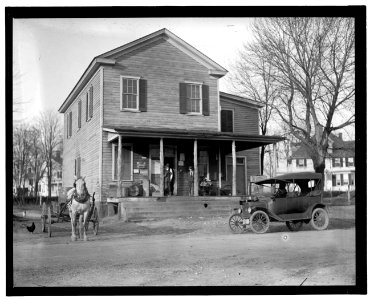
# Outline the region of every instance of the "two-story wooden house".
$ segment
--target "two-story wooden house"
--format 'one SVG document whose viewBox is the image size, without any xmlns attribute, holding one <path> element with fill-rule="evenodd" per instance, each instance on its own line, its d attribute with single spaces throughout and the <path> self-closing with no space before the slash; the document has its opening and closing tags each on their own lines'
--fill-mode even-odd
<svg viewBox="0 0 374 300">
<path fill-rule="evenodd" d="M 193 190 L 194 197 L 199 195 L 199 182 L 202 177 L 208 178 L 219 188 L 228 186 L 233 196 L 247 194 L 249 176 L 259 174 L 259 146 L 277 142 L 282 138 L 259 135 L 258 114 L 261 107 L 260 103 L 225 93 L 219 93 L 219 79 L 228 72 L 224 68 L 166 29 L 162 29 L 132 42 L 95 57 L 59 109 L 64 115 L 64 129 L 63 183 L 66 188 L 72 186 L 75 176 L 84 176 L 90 192 L 96 191 L 96 199 L 104 203 L 109 198 L 125 198 L 132 190 L 128 188 L 140 183 L 143 188 L 143 196 L 155 196 L 159 197 L 164 195 L 164 166 L 168 163 L 175 171 L 174 195 L 188 196 L 187 172 L 190 165 L 195 171 Z"/>
</svg>

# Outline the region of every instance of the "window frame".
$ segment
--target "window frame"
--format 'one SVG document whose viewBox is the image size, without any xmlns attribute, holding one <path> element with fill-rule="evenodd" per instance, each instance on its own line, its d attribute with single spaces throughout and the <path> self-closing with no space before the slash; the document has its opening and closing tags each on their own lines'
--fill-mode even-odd
<svg viewBox="0 0 374 300">
<path fill-rule="evenodd" d="M 184 82 L 186 85 L 186 114 L 189 115 L 203 115 L 203 109 L 202 111 L 203 101 L 203 93 L 202 88 L 203 84 L 202 82 L 184 81 Z M 199 101 L 199 112 L 191 112 L 190 110 L 189 103 L 190 105 L 189 100 L 197 100 L 194 98 L 188 98 L 188 90 L 189 86 L 193 86 L 191 85 L 199 86 L 199 92 L 200 96 Z"/>
<path fill-rule="evenodd" d="M 134 76 L 122 75 L 120 77 L 120 111 L 140 112 L 140 88 L 140 79 L 142 79 L 138 76 Z M 123 105 L 123 80 L 126 79 L 136 80 L 137 84 L 136 104 L 136 108 L 124 108 Z M 133 95 L 135 94 L 130 94 Z"/>
<path fill-rule="evenodd" d="M 132 179 L 123 179 L 120 181 L 125 182 L 132 182 L 134 179 L 133 173 L 134 161 L 133 144 L 131 143 L 123 143 L 121 148 L 130 146 L 131 147 L 130 154 L 131 167 L 130 168 L 130 178 Z M 113 143 L 112 146 L 112 181 L 118 182 L 119 181 L 118 178 L 115 177 L 115 164 L 116 160 L 115 159 L 116 147 L 118 147 L 118 144 Z"/>
<path fill-rule="evenodd" d="M 220 117 L 221 125 L 220 123 L 221 127 L 221 132 L 229 132 L 234 133 L 235 131 L 235 109 L 230 109 L 224 108 L 220 110 Z M 222 131 L 222 111 L 231 111 L 232 113 L 232 131 Z"/>
</svg>

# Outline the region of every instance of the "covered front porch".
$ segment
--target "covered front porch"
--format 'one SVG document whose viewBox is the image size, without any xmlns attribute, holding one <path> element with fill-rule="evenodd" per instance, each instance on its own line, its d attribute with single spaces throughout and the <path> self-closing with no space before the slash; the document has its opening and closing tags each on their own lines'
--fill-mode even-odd
<svg viewBox="0 0 374 300">
<path fill-rule="evenodd" d="M 108 143 L 112 148 L 112 180 L 108 181 L 109 191 L 107 198 L 109 202 L 119 202 L 135 197 L 162 199 L 165 195 L 165 165 L 168 164 L 174 171 L 174 178 L 172 196 L 195 197 L 243 196 L 248 194 L 248 160 L 254 159 L 258 161 L 259 155 L 252 157 L 247 155 L 242 151 L 258 148 L 263 145 L 273 144 L 283 139 L 282 137 L 272 136 L 250 135 L 205 131 L 196 131 L 161 129 L 153 129 L 122 127 L 118 128 L 105 128 L 108 138 Z M 194 172 L 192 188 L 188 181 L 188 175 L 190 165 Z M 241 151 L 241 155 L 236 154 Z"/>
</svg>

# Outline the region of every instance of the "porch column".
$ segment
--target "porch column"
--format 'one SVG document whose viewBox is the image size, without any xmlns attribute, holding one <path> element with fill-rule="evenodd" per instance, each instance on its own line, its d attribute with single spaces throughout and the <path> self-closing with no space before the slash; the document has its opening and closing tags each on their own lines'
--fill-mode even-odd
<svg viewBox="0 0 374 300">
<path fill-rule="evenodd" d="M 236 149 L 235 140 L 233 140 L 232 143 L 232 196 L 236 196 L 237 192 L 236 183 Z"/>
<path fill-rule="evenodd" d="M 221 179 L 222 175 L 221 164 L 221 148 L 219 144 L 218 149 L 218 185 L 221 190 L 222 185 L 222 181 Z"/>
<path fill-rule="evenodd" d="M 273 143 L 273 176 L 276 176 L 277 172 L 276 154 L 276 143 Z"/>
<path fill-rule="evenodd" d="M 160 138 L 160 196 L 164 196 L 164 151 L 163 142 L 163 138 Z"/>
<path fill-rule="evenodd" d="M 198 196 L 198 192 L 199 188 L 198 183 L 198 178 L 199 174 L 198 169 L 198 163 L 197 146 L 197 139 L 195 139 L 194 142 L 194 196 Z"/>
<path fill-rule="evenodd" d="M 121 185 L 122 161 L 122 137 L 120 134 L 118 137 L 118 148 L 117 155 L 118 153 L 117 162 L 117 173 L 118 171 L 117 177 L 118 181 L 117 190 L 117 197 L 121 197 L 122 196 L 121 189 Z"/>
</svg>

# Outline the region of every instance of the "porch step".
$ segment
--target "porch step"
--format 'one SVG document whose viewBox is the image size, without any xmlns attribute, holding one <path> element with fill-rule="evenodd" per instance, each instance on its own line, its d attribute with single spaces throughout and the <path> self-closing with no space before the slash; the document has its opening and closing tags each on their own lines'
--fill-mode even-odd
<svg viewBox="0 0 374 300">
<path fill-rule="evenodd" d="M 155 201 L 151 199 L 143 199 L 139 201 L 124 200 L 119 203 L 120 209 L 121 219 L 127 220 L 129 221 L 141 219 L 168 218 L 174 217 L 199 216 L 228 215 L 232 213 L 233 209 L 239 206 L 240 197 L 232 197 L 223 199 L 219 197 L 196 197 L 196 199 L 189 198 L 183 200 L 179 197 L 167 197 L 164 202 L 160 201 Z"/>
</svg>

